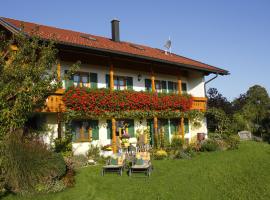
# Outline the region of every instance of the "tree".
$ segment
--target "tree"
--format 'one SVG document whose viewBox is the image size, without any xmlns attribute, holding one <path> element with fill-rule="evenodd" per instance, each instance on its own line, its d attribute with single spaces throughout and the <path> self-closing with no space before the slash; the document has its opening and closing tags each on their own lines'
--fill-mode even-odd
<svg viewBox="0 0 270 200">
<path fill-rule="evenodd" d="M 250 87 L 246 94 L 240 96 L 238 99 L 234 100 L 233 104 L 235 108 L 234 120 L 238 123 L 238 126 L 242 129 L 246 129 L 253 132 L 255 134 L 257 134 L 263 136 L 263 134 L 269 132 L 268 126 L 267 124 L 270 112 L 270 101 L 269 96 L 265 88 L 262 87 L 258 85 L 253 85 L 255 86 Z"/>
<path fill-rule="evenodd" d="M 218 91 L 216 88 L 209 88 L 208 92 L 207 93 L 208 98 L 207 105 L 208 107 L 206 115 L 207 119 L 207 127 L 210 132 L 219 132 L 217 133 L 229 132 L 229 126 L 231 121 L 231 117 L 233 112 L 231 103 L 220 93 Z"/>
<path fill-rule="evenodd" d="M 57 50 L 54 46 L 54 41 L 44 41 L 37 37 L 34 31 L 30 38 L 22 33 L 24 32 L 15 35 L 9 36 L 3 33 L 0 34 L 0 83 L 0 137 L 17 129 L 22 128 L 31 115 L 39 108 L 42 108 L 48 96 L 61 87 L 61 80 L 57 80 L 57 74 L 56 70 L 57 62 Z M 15 48 L 10 48 L 15 46 Z"/>
<path fill-rule="evenodd" d="M 224 97 L 221 93 L 220 94 L 216 88 L 209 88 L 209 90 L 207 92 L 208 100 L 207 102 L 208 108 L 216 108 L 221 109 L 227 114 L 232 114 L 232 107 L 231 102 L 228 101 L 226 97 Z"/>
</svg>

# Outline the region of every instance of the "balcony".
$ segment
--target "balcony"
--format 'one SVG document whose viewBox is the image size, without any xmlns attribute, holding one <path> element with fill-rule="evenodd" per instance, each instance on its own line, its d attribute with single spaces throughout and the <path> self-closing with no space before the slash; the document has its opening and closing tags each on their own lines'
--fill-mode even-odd
<svg viewBox="0 0 270 200">
<path fill-rule="evenodd" d="M 47 100 L 46 99 L 46 104 L 44 108 L 43 107 L 42 112 L 54 113 L 59 112 L 65 112 L 66 108 L 62 99 L 62 97 L 65 91 L 64 89 L 59 89 L 53 95 L 49 96 Z M 206 108 L 207 98 L 201 97 L 193 97 L 193 102 L 191 108 L 193 110 L 199 110 L 205 112 L 206 110 Z"/>
</svg>

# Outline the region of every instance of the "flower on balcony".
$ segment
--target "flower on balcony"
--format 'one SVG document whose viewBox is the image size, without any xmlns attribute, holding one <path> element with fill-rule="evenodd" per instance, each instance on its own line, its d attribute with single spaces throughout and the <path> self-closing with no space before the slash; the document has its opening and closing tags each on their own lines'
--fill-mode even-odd
<svg viewBox="0 0 270 200">
<path fill-rule="evenodd" d="M 107 89 L 91 89 L 81 87 L 83 88 L 70 88 L 64 95 L 63 100 L 67 108 L 71 111 L 80 113 L 80 115 L 84 115 L 93 118 L 99 118 L 103 117 L 106 118 L 111 116 L 118 117 L 141 118 L 156 116 L 163 116 L 168 117 L 168 115 L 174 116 L 177 114 L 190 110 L 193 100 L 191 96 L 184 95 L 180 96 L 176 94 L 157 94 L 146 92 L 139 92 L 126 90 L 122 91 L 111 91 Z"/>
</svg>

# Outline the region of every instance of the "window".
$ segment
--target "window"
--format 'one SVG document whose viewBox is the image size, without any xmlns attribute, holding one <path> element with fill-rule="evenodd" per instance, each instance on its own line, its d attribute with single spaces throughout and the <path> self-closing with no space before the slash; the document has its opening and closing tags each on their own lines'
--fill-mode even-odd
<svg viewBox="0 0 270 200">
<path fill-rule="evenodd" d="M 178 84 L 179 83 L 175 82 L 168 81 L 168 89 L 169 93 L 173 93 L 177 94 L 178 92 Z M 182 81 L 181 85 L 182 89 L 182 93 L 187 93 L 187 83 L 183 83 Z"/>
<path fill-rule="evenodd" d="M 77 87 L 86 87 L 97 88 L 97 74 L 95 73 L 81 72 L 79 72 L 71 76 L 70 80 L 66 80 L 65 83 L 65 87 L 66 89 L 72 86 Z M 66 72 L 67 74 L 67 71 Z"/>
<path fill-rule="evenodd" d="M 76 142 L 88 142 L 93 140 L 97 140 L 99 139 L 99 135 L 98 120 L 89 120 L 87 121 L 72 121 L 71 126 L 71 128 L 73 136 L 73 141 Z"/>
<path fill-rule="evenodd" d="M 114 76 L 114 89 L 117 90 L 126 90 L 124 89 L 132 90 L 133 88 L 133 78 L 131 77 L 118 76 Z M 107 73 L 106 78 L 106 88 L 110 88 L 110 77 Z"/>
<path fill-rule="evenodd" d="M 180 125 L 180 120 L 179 118 L 177 119 L 170 119 L 170 124 L 171 134 L 174 135 L 178 135 L 179 133 L 179 128 L 181 128 Z M 186 118 L 184 118 L 184 130 L 185 134 L 189 133 L 189 120 Z"/>
<path fill-rule="evenodd" d="M 134 124 L 134 120 L 132 119 L 118 119 L 116 122 L 116 136 L 122 137 L 121 136 L 125 135 L 123 134 L 127 134 L 131 137 L 135 137 Z M 107 120 L 107 139 L 112 139 L 112 125 L 111 120 Z"/>
<path fill-rule="evenodd" d="M 161 93 L 167 93 L 167 81 L 165 81 L 155 80 L 155 88 L 156 92 Z M 145 79 L 145 90 L 150 92 L 151 90 L 152 92 L 152 83 L 151 79 Z"/>
<path fill-rule="evenodd" d="M 161 81 L 157 80 L 155 80 L 155 88 L 156 92 L 157 92 L 161 93 L 162 91 L 162 85 Z"/>
<path fill-rule="evenodd" d="M 127 89 L 126 77 L 116 76 L 114 78 L 114 89 L 119 90 L 123 90 Z"/>
<path fill-rule="evenodd" d="M 182 93 L 187 93 L 187 83 L 183 83 L 183 81 L 181 85 L 182 87 Z"/>
<path fill-rule="evenodd" d="M 145 90 L 149 92 L 152 91 L 152 83 L 150 79 L 145 79 Z"/>
<path fill-rule="evenodd" d="M 168 89 L 169 93 L 174 93 L 174 94 L 178 93 L 177 84 L 177 82 L 174 82 L 168 81 Z"/>
</svg>

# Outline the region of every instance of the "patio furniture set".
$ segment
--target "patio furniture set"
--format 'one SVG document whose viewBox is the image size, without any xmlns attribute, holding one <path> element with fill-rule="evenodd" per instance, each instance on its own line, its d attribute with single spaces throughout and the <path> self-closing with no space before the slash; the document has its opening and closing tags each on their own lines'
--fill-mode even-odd
<svg viewBox="0 0 270 200">
<path fill-rule="evenodd" d="M 153 171 L 153 166 L 150 159 L 150 153 L 148 152 L 138 152 L 134 155 L 126 154 L 115 154 L 107 160 L 107 164 L 103 166 L 102 171 L 102 176 L 109 172 L 117 173 L 121 176 L 126 169 L 127 171 L 129 176 L 132 176 L 133 173 L 143 173 L 147 176 L 149 177 L 150 176 L 152 171 Z"/>
</svg>

